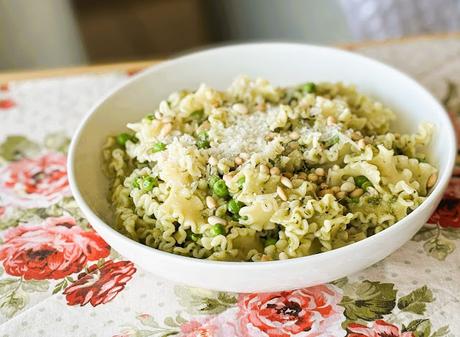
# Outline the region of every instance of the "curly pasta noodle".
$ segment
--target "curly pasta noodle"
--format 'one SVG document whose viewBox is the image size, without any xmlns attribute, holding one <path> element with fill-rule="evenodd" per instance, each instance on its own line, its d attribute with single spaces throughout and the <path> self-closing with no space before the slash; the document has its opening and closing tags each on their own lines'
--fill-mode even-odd
<svg viewBox="0 0 460 337">
<path fill-rule="evenodd" d="M 403 218 L 421 204 L 437 180 L 437 169 L 427 162 L 426 149 L 434 130 L 430 124 L 422 123 L 415 135 L 390 132 L 390 122 L 395 119 L 395 113 L 379 102 L 358 92 L 355 87 L 341 83 L 308 83 L 298 86 L 279 88 L 272 86 L 268 81 L 241 76 L 236 79 L 226 91 L 219 91 L 203 84 L 195 91 L 184 90 L 173 93 L 140 122 L 127 124 L 131 132 L 109 138 L 103 148 L 104 170 L 110 181 L 109 199 L 114 209 L 114 228 L 133 239 L 154 248 L 181 255 L 204 259 L 242 261 L 263 261 L 292 258 L 323 252 L 356 242 L 387 228 Z"/>
</svg>

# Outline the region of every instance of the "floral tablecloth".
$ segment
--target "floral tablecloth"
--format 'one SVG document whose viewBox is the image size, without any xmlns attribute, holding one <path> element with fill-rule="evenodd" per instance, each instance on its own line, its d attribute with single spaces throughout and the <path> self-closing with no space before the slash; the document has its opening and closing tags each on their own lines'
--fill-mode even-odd
<svg viewBox="0 0 460 337">
<path fill-rule="evenodd" d="M 460 249 L 455 248 L 460 242 L 460 165 L 440 206 L 427 225 L 407 244 L 388 258 L 359 273 L 331 283 L 294 291 L 254 294 L 238 294 L 215 292 L 176 285 L 144 271 L 112 250 L 86 221 L 71 195 L 66 175 L 66 153 L 70 136 L 89 107 L 108 90 L 125 80 L 130 74 L 118 72 L 5 83 L 0 83 L 0 337 L 39 336 L 164 336 L 259 336 L 286 337 L 290 336 L 415 337 L 460 336 Z M 453 116 L 460 113 L 460 38 L 449 38 L 377 45 L 355 51 L 387 62 L 413 75 L 442 101 Z"/>
</svg>

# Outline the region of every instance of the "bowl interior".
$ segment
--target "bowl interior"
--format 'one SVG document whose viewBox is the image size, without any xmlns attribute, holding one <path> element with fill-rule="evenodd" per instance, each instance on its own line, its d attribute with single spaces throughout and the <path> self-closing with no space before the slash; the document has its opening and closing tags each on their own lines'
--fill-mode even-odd
<svg viewBox="0 0 460 337">
<path fill-rule="evenodd" d="M 70 154 L 74 183 L 90 210 L 108 224 L 112 223 L 112 215 L 107 198 L 108 183 L 101 170 L 102 164 L 101 149 L 107 137 L 125 130 L 126 123 L 138 120 L 155 109 L 160 101 L 174 91 L 185 88 L 195 88 L 203 82 L 211 86 L 222 89 L 226 88 L 237 75 L 241 74 L 268 79 L 273 85 L 290 85 L 310 81 L 339 81 L 355 84 L 358 90 L 375 98 L 393 109 L 397 115 L 397 122 L 393 124 L 396 131 L 415 132 L 420 123 L 426 121 L 433 123 L 436 129 L 434 138 L 428 150 L 432 161 L 437 165 L 441 176 L 438 182 L 449 177 L 455 145 L 453 133 L 448 117 L 436 100 L 410 78 L 387 66 L 357 55 L 335 49 L 295 44 L 264 43 L 225 47 L 196 53 L 167 62 L 154 67 L 137 76 L 101 101 L 90 113 L 75 136 Z"/>
</svg>

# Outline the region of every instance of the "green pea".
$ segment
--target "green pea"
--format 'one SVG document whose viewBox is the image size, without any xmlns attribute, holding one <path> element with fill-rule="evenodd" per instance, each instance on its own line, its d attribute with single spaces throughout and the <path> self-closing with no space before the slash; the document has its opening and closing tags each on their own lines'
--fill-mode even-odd
<svg viewBox="0 0 460 337">
<path fill-rule="evenodd" d="M 340 137 L 337 135 L 329 139 L 325 142 L 325 146 L 328 147 L 334 146 L 333 145 L 338 143 L 340 141 Z"/>
<path fill-rule="evenodd" d="M 196 142 L 196 146 L 200 149 L 206 149 L 210 147 L 210 142 L 207 140 L 203 140 L 201 139 Z"/>
<path fill-rule="evenodd" d="M 195 242 L 197 242 L 201 237 L 201 235 L 193 233 L 194 232 L 188 231 L 187 234 L 187 238 L 192 241 Z"/>
<path fill-rule="evenodd" d="M 368 188 L 373 186 L 371 182 L 369 181 L 367 177 L 363 176 L 356 176 L 358 177 L 354 177 L 355 184 L 359 187 L 365 190 L 369 189 Z"/>
<path fill-rule="evenodd" d="M 275 238 L 270 237 L 266 239 L 264 243 L 264 244 L 266 247 L 271 245 L 275 245 L 277 241 L 277 239 Z"/>
<path fill-rule="evenodd" d="M 162 143 L 163 142 L 158 142 L 157 144 L 156 142 L 150 150 L 150 153 L 154 153 L 164 151 L 166 148 L 166 144 Z"/>
<path fill-rule="evenodd" d="M 131 136 L 129 134 L 125 133 L 120 133 L 116 138 L 117 143 L 122 146 L 125 146 L 126 142 L 131 139 Z"/>
<path fill-rule="evenodd" d="M 211 147 L 210 146 L 209 137 L 208 133 L 203 131 L 197 134 L 198 141 L 197 139 L 196 144 L 199 149 L 203 149 Z"/>
<path fill-rule="evenodd" d="M 222 179 L 219 179 L 218 181 L 214 183 L 212 187 L 213 191 L 217 196 L 221 197 L 225 197 L 229 195 L 228 189 L 225 183 Z"/>
<path fill-rule="evenodd" d="M 307 82 L 309 83 L 304 84 L 302 87 L 303 90 L 308 93 L 314 93 L 316 91 L 316 87 L 315 83 L 311 82 Z"/>
<path fill-rule="evenodd" d="M 231 199 L 228 203 L 228 210 L 232 213 L 236 215 L 238 215 L 240 210 L 243 205 L 242 203 L 233 199 Z"/>
<path fill-rule="evenodd" d="M 244 188 L 243 187 L 244 182 L 245 184 L 245 176 L 240 177 L 237 181 L 237 183 L 240 189 Z"/>
<path fill-rule="evenodd" d="M 143 179 L 141 177 L 137 177 L 133 182 L 132 184 L 134 188 L 138 188 L 138 190 L 141 186 Z"/>
<path fill-rule="evenodd" d="M 142 186 L 143 190 L 148 191 L 150 191 L 154 188 L 152 187 L 158 186 L 158 182 L 156 178 L 149 176 L 148 176 L 144 178 L 142 182 Z"/>
<path fill-rule="evenodd" d="M 220 178 L 220 177 L 216 175 L 214 175 L 210 177 L 208 183 L 209 183 L 209 187 L 212 189 L 214 184 L 221 179 Z"/>
<path fill-rule="evenodd" d="M 225 233 L 225 230 L 222 224 L 216 224 L 212 226 L 210 232 L 211 230 L 211 235 L 214 236 L 221 235 Z"/>
</svg>

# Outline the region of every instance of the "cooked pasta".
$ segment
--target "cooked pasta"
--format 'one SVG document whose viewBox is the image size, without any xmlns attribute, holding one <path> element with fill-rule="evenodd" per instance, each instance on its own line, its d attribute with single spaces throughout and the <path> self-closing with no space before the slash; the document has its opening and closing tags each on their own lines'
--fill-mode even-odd
<svg viewBox="0 0 460 337">
<path fill-rule="evenodd" d="M 226 91 L 219 91 L 202 84 L 196 91 L 177 91 L 160 103 L 157 109 L 137 123 L 127 124 L 131 132 L 109 138 L 103 152 L 106 173 L 110 179 L 110 199 L 114 212 L 114 228 L 136 241 L 167 252 L 199 258 L 233 261 L 264 261 L 293 258 L 323 252 L 354 243 L 385 229 L 406 216 L 422 203 L 437 178 L 437 169 L 427 162 L 424 150 L 432 135 L 433 127 L 429 124 L 421 124 L 416 134 L 398 134 L 390 131 L 390 123 L 396 116 L 389 108 L 357 91 L 355 87 L 337 83 L 310 83 L 278 89 L 265 80 L 242 76 L 236 79 Z"/>
</svg>

